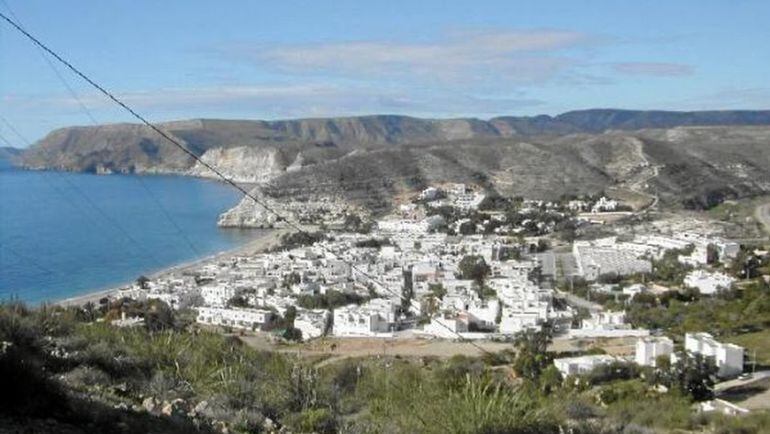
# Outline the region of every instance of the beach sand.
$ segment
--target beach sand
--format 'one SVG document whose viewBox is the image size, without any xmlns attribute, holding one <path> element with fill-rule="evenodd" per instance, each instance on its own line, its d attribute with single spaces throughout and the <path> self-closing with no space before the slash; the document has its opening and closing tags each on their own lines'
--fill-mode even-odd
<svg viewBox="0 0 770 434">
<path fill-rule="evenodd" d="M 218 261 L 236 256 L 252 255 L 261 252 L 263 252 L 280 243 L 280 236 L 291 231 L 287 229 L 275 229 L 273 230 L 266 230 L 256 238 L 234 249 L 218 253 L 198 259 L 173 266 L 151 274 L 146 275 L 151 279 L 156 279 L 173 273 L 177 273 L 192 269 L 201 267 L 208 263 Z M 125 283 L 117 286 L 69 298 L 54 302 L 51 304 L 62 306 L 81 306 L 89 302 L 96 304 L 102 299 L 106 297 L 115 296 L 119 290 L 131 284 L 132 283 Z"/>
</svg>

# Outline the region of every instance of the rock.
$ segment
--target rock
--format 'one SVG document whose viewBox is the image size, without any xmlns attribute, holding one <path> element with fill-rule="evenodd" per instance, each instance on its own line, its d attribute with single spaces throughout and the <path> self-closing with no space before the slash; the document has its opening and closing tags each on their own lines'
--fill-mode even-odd
<svg viewBox="0 0 770 434">
<path fill-rule="evenodd" d="M 170 402 L 165 401 L 161 410 L 161 414 L 171 417 L 179 417 L 184 418 L 187 414 L 187 404 L 184 400 L 180 399 L 176 399 Z"/>
<path fill-rule="evenodd" d="M 213 426 L 214 430 L 219 432 L 223 434 L 229 434 L 229 429 L 226 422 L 217 420 L 212 423 L 212 428 Z"/>
<path fill-rule="evenodd" d="M 276 429 L 276 425 L 274 421 L 268 417 L 265 417 L 264 421 L 263 422 L 263 428 L 267 431 L 273 431 Z"/>
<path fill-rule="evenodd" d="M 156 398 L 152 397 L 148 397 L 143 400 L 142 405 L 142 406 L 147 412 L 155 414 L 158 413 L 158 408 L 160 403 Z"/>
<path fill-rule="evenodd" d="M 190 415 L 195 416 L 203 414 L 208 408 L 209 406 L 208 401 L 204 400 L 195 405 L 195 407 L 191 410 Z"/>
<path fill-rule="evenodd" d="M 276 176 L 283 173 L 286 168 L 286 163 L 283 156 L 275 147 L 255 147 L 239 146 L 235 147 L 223 148 L 218 147 L 207 150 L 201 157 L 202 162 L 216 168 L 227 177 L 236 182 L 261 183 L 267 182 Z M 213 178 L 218 177 L 202 163 L 199 162 L 188 171 L 189 175 Z"/>
</svg>

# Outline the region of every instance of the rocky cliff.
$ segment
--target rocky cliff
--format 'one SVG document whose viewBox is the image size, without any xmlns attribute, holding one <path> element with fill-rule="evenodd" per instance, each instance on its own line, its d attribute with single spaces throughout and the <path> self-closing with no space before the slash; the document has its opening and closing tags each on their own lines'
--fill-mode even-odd
<svg viewBox="0 0 770 434">
<path fill-rule="evenodd" d="M 201 157 L 201 162 L 197 162 L 187 173 L 187 175 L 213 178 L 217 178 L 216 174 L 205 165 L 212 167 L 227 177 L 237 182 L 246 183 L 263 183 L 286 171 L 289 165 L 287 156 L 278 149 L 271 147 L 258 147 L 238 146 L 230 148 L 215 148 L 207 150 Z M 301 168 L 301 161 L 298 166 L 292 166 L 297 169 Z"/>
</svg>

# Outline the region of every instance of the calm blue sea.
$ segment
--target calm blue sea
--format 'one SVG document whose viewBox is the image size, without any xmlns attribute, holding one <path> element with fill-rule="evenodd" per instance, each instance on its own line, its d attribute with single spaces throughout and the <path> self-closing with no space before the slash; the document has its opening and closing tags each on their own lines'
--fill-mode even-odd
<svg viewBox="0 0 770 434">
<path fill-rule="evenodd" d="M 253 238 L 258 233 L 247 230 L 224 230 L 215 226 L 218 214 L 237 203 L 239 195 L 227 186 L 212 181 L 172 176 L 95 175 L 70 173 L 25 171 L 14 168 L 6 161 L 0 160 L 0 300 L 15 297 L 30 303 L 59 300 L 131 281 L 140 275 L 236 247 Z"/>
</svg>

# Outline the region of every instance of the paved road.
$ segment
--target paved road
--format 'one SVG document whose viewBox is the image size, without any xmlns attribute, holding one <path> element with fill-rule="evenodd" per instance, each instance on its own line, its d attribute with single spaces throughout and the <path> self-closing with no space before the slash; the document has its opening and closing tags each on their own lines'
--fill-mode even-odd
<svg viewBox="0 0 770 434">
<path fill-rule="evenodd" d="M 717 393 L 725 391 L 736 387 L 743 386 L 762 380 L 766 378 L 770 377 L 770 369 L 765 371 L 760 371 L 753 374 L 750 378 L 746 379 L 735 379 L 719 383 L 715 385 L 714 389 Z"/>
</svg>

